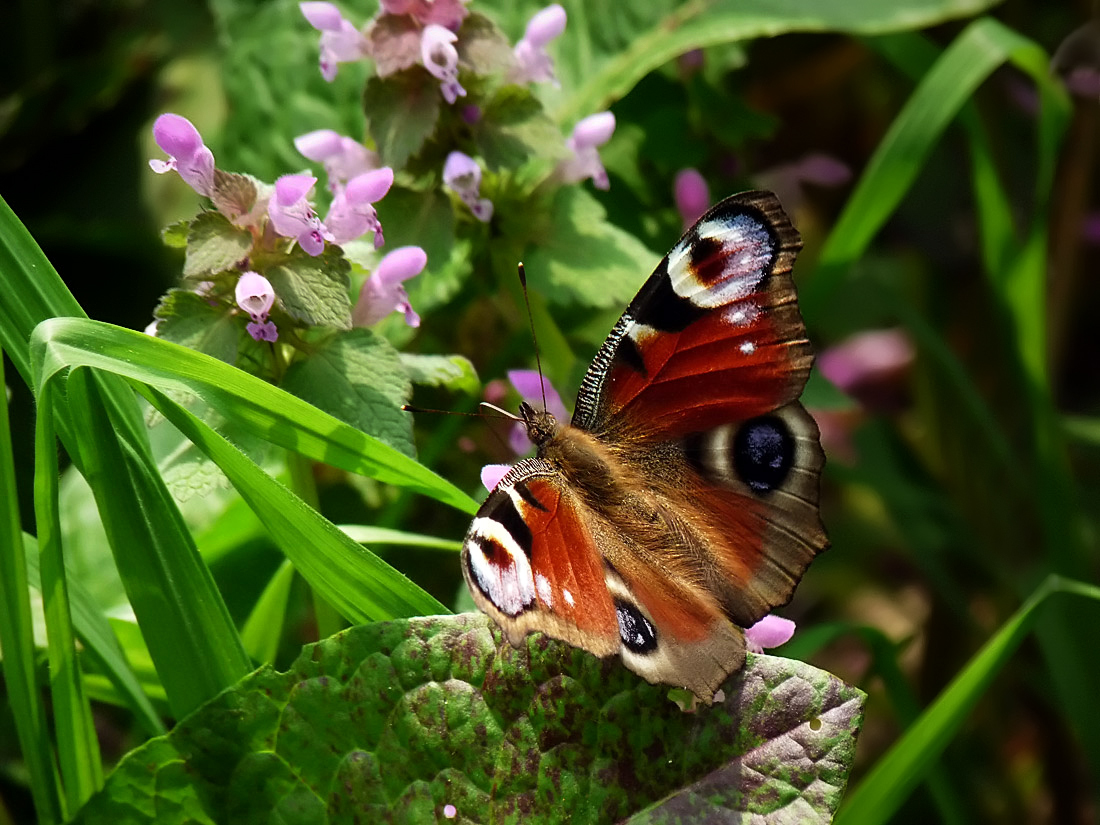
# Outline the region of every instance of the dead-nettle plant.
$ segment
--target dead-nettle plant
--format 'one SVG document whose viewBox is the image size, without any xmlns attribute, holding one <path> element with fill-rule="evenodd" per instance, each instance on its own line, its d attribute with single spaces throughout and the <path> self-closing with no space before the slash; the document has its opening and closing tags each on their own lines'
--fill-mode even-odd
<svg viewBox="0 0 1100 825">
<path fill-rule="evenodd" d="M 183 285 L 164 296 L 147 331 L 166 340 L 194 347 L 281 385 L 290 373 L 291 391 L 374 435 L 386 436 L 361 416 L 351 415 L 311 381 L 294 380 L 303 363 L 322 350 L 327 358 L 351 358 L 364 347 L 377 356 L 390 345 L 369 330 L 396 310 L 412 328 L 421 322 L 403 283 L 416 276 L 427 278 L 450 262 L 430 259 L 421 244 L 388 249 L 376 206 L 396 183 L 404 196 L 451 200 L 458 234 L 483 241 L 488 237 L 476 227 L 492 222 L 495 202 L 525 202 L 528 209 L 547 208 L 558 189 L 590 178 L 598 188 L 610 186 L 597 150 L 614 134 L 615 116 L 605 111 L 579 121 L 568 138 L 562 138 L 530 88 L 535 83 L 557 83 L 546 46 L 566 29 L 563 7 L 554 4 L 535 15 L 514 48 L 488 18 L 468 10 L 463 2 L 389 2 L 360 30 L 329 2 L 300 3 L 305 20 L 320 32 L 320 71 L 327 81 L 336 77 L 340 62 L 371 60 L 375 71 L 365 90 L 369 143 L 323 128 L 293 138 L 304 159 L 321 165 L 328 180 L 323 192 L 317 192 L 318 178 L 309 172 L 289 172 L 270 184 L 244 173 L 221 170 L 193 123 L 176 114 L 163 114 L 154 122 L 153 137 L 169 158 L 149 161 L 155 173 L 175 172 L 214 207 L 164 230 L 166 243 L 184 249 Z M 415 368 L 416 355 L 405 355 L 394 406 L 408 400 L 409 378 L 440 382 L 440 375 Z M 323 220 L 315 203 L 318 196 L 329 201 Z"/>
<path fill-rule="evenodd" d="M 106 821 L 119 799 L 156 811 L 160 775 L 186 764 L 174 788 L 216 818 L 288 805 L 298 792 L 330 812 L 371 810 L 409 822 L 433 816 L 478 821 L 564 804 L 581 822 L 622 818 L 652 804 L 659 818 L 731 808 L 758 815 L 803 808 L 828 819 L 843 792 L 862 713 L 863 694 L 804 664 L 758 655 L 790 638 L 794 622 L 770 616 L 748 631 L 749 663 L 720 689 L 711 708 L 697 709 L 689 694 L 643 683 L 619 665 L 535 636 L 515 652 L 481 616 L 360 626 L 306 650 L 286 675 L 264 668 L 129 756 L 82 813 L 83 822 Z M 615 116 L 605 110 L 582 118 L 565 137 L 531 87 L 558 82 L 547 46 L 566 31 L 566 12 L 556 3 L 532 16 L 520 41 L 511 45 L 494 23 L 459 0 L 383 0 L 379 13 L 360 27 L 329 2 L 300 3 L 305 20 L 320 33 L 319 72 L 331 82 L 342 64 L 368 59 L 374 67 L 363 94 L 368 133 L 360 139 L 324 127 L 293 138 L 304 160 L 321 166 L 327 179 L 323 188 L 312 172 L 291 169 L 272 183 L 220 168 L 193 123 L 174 113 L 161 114 L 152 131 L 166 157 L 149 161 L 154 173 L 175 172 L 213 207 L 164 230 L 165 242 L 184 251 L 182 285 L 163 296 L 147 333 L 203 352 L 275 384 L 411 456 L 411 416 L 401 411 L 415 383 L 467 382 L 473 368 L 461 358 L 399 353 L 390 340 L 408 340 L 422 320 L 406 286 L 410 279 L 432 279 L 455 262 L 431 259 L 432 238 L 390 249 L 385 235 L 409 236 L 395 220 L 446 205 L 448 223 L 467 258 L 488 257 L 489 242 L 522 251 L 546 220 L 516 221 L 516 205 L 537 216 L 572 211 L 578 224 L 603 215 L 572 193 L 587 179 L 599 190 L 611 185 L 598 151 L 615 133 Z M 560 397 L 541 375 L 519 369 L 508 374 L 519 396 L 546 403 L 566 419 Z M 691 178 L 679 187 L 684 215 L 706 209 L 706 184 Z M 210 731 L 229 746 L 210 753 L 199 745 Z M 383 223 L 378 214 L 395 192 L 403 204 Z M 503 769 L 500 758 L 540 766 L 527 772 Z M 509 440 L 519 456 L 531 448 L 518 429 Z M 607 306 L 619 298 L 611 293 L 592 296 L 590 306 Z M 481 476 L 491 488 L 503 470 L 493 464 Z M 246 789 L 256 782 L 279 791 L 256 796 Z M 314 795 L 321 786 L 334 789 L 326 803 Z M 632 238 L 629 252 L 643 259 L 646 251 Z M 487 793 L 484 777 L 497 774 L 494 794 Z M 623 777 L 608 776 L 606 765 L 621 767 Z"/>
</svg>

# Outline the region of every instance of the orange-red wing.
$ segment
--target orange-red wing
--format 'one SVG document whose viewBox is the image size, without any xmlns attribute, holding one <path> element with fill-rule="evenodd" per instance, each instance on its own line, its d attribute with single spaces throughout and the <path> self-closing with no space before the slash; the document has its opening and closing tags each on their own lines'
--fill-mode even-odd
<svg viewBox="0 0 1100 825">
<path fill-rule="evenodd" d="M 463 551 L 463 571 L 478 605 L 496 619 L 514 642 L 530 631 L 539 630 L 600 655 L 610 655 L 619 649 L 619 629 L 614 606 L 604 579 L 604 564 L 586 520 L 587 513 L 557 475 L 537 459 L 519 463 L 500 483 L 482 507 L 471 526 Z"/>
<path fill-rule="evenodd" d="M 789 271 L 802 242 L 773 194 L 756 192 L 730 197 L 705 214 L 667 255 L 626 310 L 585 375 L 572 424 L 595 433 L 631 432 L 649 440 L 666 440 L 767 413 L 797 398 L 805 384 L 812 360 Z"/>
</svg>

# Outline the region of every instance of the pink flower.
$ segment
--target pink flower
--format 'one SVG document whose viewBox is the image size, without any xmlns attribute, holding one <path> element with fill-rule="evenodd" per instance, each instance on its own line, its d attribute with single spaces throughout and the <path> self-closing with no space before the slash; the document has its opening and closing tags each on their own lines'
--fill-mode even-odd
<svg viewBox="0 0 1100 825">
<path fill-rule="evenodd" d="M 914 347 L 905 332 L 899 329 L 887 329 L 859 333 L 834 346 L 827 349 L 818 356 L 817 365 L 823 376 L 846 393 L 854 397 L 870 409 L 887 411 L 903 407 L 906 395 L 905 381 L 907 373 L 915 357 Z"/>
<path fill-rule="evenodd" d="M 419 274 L 426 267 L 427 256 L 424 250 L 416 246 L 407 246 L 395 249 L 383 257 L 373 274 L 364 283 L 352 314 L 354 326 L 361 327 L 373 325 L 393 311 L 402 311 L 409 326 L 418 327 L 421 320 L 411 306 L 403 282 Z"/>
<path fill-rule="evenodd" d="M 1052 56 L 1050 66 L 1052 71 L 1062 77 L 1063 82 L 1070 93 L 1078 97 L 1093 98 L 1100 96 L 1100 19 L 1094 19 L 1073 31 L 1059 45 Z"/>
<path fill-rule="evenodd" d="M 214 160 L 212 152 L 204 145 L 201 135 L 190 121 L 176 114 L 168 113 L 159 116 L 152 127 L 156 143 L 169 157 L 168 161 L 153 158 L 149 162 L 150 168 L 159 175 L 175 169 L 185 182 L 201 195 L 209 197 L 213 194 Z"/>
<path fill-rule="evenodd" d="M 702 175 L 696 169 L 688 168 L 677 173 L 674 184 L 674 195 L 676 204 L 681 216 L 685 229 L 691 226 L 706 212 L 710 205 L 710 195 L 708 186 Z"/>
<path fill-rule="evenodd" d="M 545 50 L 546 45 L 563 33 L 567 20 L 566 13 L 562 6 L 555 3 L 537 12 L 528 23 L 523 38 L 515 45 L 514 54 L 517 64 L 515 79 L 518 83 L 545 81 L 552 82 L 555 87 L 560 87 L 553 70 L 553 62 Z"/>
<path fill-rule="evenodd" d="M 434 24 L 453 30 L 457 30 L 468 13 L 465 7 L 466 0 L 381 0 L 381 7 L 385 13 L 397 15 L 410 15 L 422 26 Z"/>
<path fill-rule="evenodd" d="M 384 244 L 382 227 L 373 204 L 381 199 L 388 191 L 393 181 L 393 171 L 389 166 L 355 176 L 344 186 L 337 186 L 335 196 L 325 221 L 335 243 L 342 244 L 355 239 L 370 231 L 374 231 L 374 243 L 376 250 Z"/>
<path fill-rule="evenodd" d="M 457 81 L 459 56 L 454 44 L 458 37 L 448 29 L 436 24 L 430 24 L 424 28 L 421 39 L 421 58 L 424 65 L 431 74 L 441 81 L 441 93 L 448 104 L 453 104 L 459 96 L 466 96 L 466 91 Z"/>
<path fill-rule="evenodd" d="M 558 171 L 560 178 L 567 183 L 577 182 L 591 177 L 595 187 L 606 191 L 610 186 L 607 173 L 602 164 L 597 149 L 611 139 L 616 124 L 614 115 L 608 111 L 589 116 L 577 123 L 570 138 L 566 142 L 567 149 L 571 152 L 571 156 L 559 164 Z"/>
<path fill-rule="evenodd" d="M 258 321 L 265 320 L 275 300 L 275 294 L 271 283 L 263 276 L 253 271 L 246 271 L 239 277 L 235 290 L 235 296 L 236 302 L 241 309 L 248 313 L 253 320 Z"/>
<path fill-rule="evenodd" d="M 795 622 L 775 615 L 767 615 L 751 627 L 745 630 L 746 645 L 748 650 L 758 654 L 763 653 L 763 649 L 777 647 L 787 642 L 792 637 L 796 627 Z"/>
<path fill-rule="evenodd" d="M 754 181 L 758 186 L 775 192 L 788 211 L 796 210 L 803 201 L 805 185 L 809 184 L 825 187 L 834 187 L 842 185 L 851 179 L 851 169 L 840 160 L 822 153 L 810 153 L 797 161 L 773 167 L 755 174 Z"/>
<path fill-rule="evenodd" d="M 330 129 L 323 129 L 300 135 L 294 139 L 295 146 L 302 155 L 313 161 L 322 163 L 329 178 L 329 189 L 335 191 L 337 185 L 366 172 L 379 168 L 379 160 L 378 155 L 350 137 L 342 136 Z"/>
<path fill-rule="evenodd" d="M 366 56 L 366 42 L 364 37 L 352 23 L 344 18 L 336 6 L 328 2 L 300 2 L 299 7 L 310 25 L 321 32 L 319 61 L 321 74 L 327 82 L 332 82 L 335 78 L 340 62 L 355 62 Z"/>
<path fill-rule="evenodd" d="M 507 373 L 507 378 L 523 400 L 538 408 L 542 407 L 545 394 L 546 410 L 552 414 L 559 423 L 568 423 L 569 415 L 559 394 L 546 378 L 533 370 L 512 370 Z M 531 445 L 525 425 L 521 422 L 516 422 L 509 434 L 509 445 L 518 456 L 529 451 Z"/>
<path fill-rule="evenodd" d="M 481 169 L 472 158 L 458 151 L 453 151 L 448 156 L 445 162 L 443 177 L 444 184 L 454 191 L 467 206 L 478 220 L 488 223 L 493 213 L 493 203 L 488 199 L 480 197 Z"/>
<path fill-rule="evenodd" d="M 490 464 L 483 467 L 480 474 L 481 482 L 489 492 L 492 492 L 511 468 L 512 465 L 506 464 Z"/>
<path fill-rule="evenodd" d="M 270 321 L 264 322 L 249 322 L 246 326 L 246 330 L 254 340 L 259 341 L 275 342 L 278 336 L 277 329 L 274 323 Z"/>
<path fill-rule="evenodd" d="M 239 278 L 235 288 L 235 299 L 239 307 L 250 315 L 251 321 L 245 328 L 255 341 L 266 341 L 273 342 L 278 339 L 276 325 L 268 319 L 268 314 L 274 303 L 275 295 L 272 285 L 265 277 L 253 271 L 246 271 Z"/>
<path fill-rule="evenodd" d="M 333 236 L 317 216 L 308 200 L 308 196 L 317 179 L 306 173 L 281 176 L 275 183 L 274 191 L 268 202 L 268 215 L 275 232 L 284 237 L 294 238 L 305 252 L 313 257 L 323 252 L 325 240 L 334 241 Z"/>
</svg>

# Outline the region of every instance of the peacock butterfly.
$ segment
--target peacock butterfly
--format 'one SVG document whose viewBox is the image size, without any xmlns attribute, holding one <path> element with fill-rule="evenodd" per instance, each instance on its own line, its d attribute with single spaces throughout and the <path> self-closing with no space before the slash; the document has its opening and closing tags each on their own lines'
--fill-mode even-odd
<svg viewBox="0 0 1100 825">
<path fill-rule="evenodd" d="M 476 603 L 517 647 L 528 633 L 539 631 L 602 657 L 620 653 L 625 665 L 650 682 L 685 687 L 709 705 L 722 681 L 745 663 L 745 629 L 788 600 L 813 557 L 828 545 L 819 514 L 819 477 L 824 459 L 815 422 L 798 401 L 813 361 L 790 272 L 802 241 L 773 193 L 749 192 L 727 198 L 702 216 L 664 258 L 619 319 L 583 378 L 571 424 L 560 425 L 550 413 L 521 403 L 520 414 L 538 454 L 514 465 L 483 503 L 465 537 L 460 566 Z"/>
</svg>

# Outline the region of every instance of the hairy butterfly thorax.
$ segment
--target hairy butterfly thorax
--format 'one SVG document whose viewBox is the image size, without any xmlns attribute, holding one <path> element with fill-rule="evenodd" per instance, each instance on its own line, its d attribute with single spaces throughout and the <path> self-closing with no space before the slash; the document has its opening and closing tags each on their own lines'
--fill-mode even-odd
<svg viewBox="0 0 1100 825">
<path fill-rule="evenodd" d="M 582 383 L 572 421 L 568 425 L 524 402 L 519 411 L 538 455 L 518 462 L 493 490 L 469 528 L 461 564 L 476 603 L 496 621 L 513 645 L 538 630 L 601 656 L 620 654 L 625 664 L 651 682 L 687 687 L 708 704 L 724 678 L 744 664 L 744 629 L 789 600 L 809 561 L 828 544 L 818 514 L 818 485 L 823 459 L 816 424 L 797 400 L 813 362 L 789 272 L 802 242 L 773 194 L 754 191 L 723 200 L 690 228 L 648 279 L 599 350 Z"/>
</svg>

